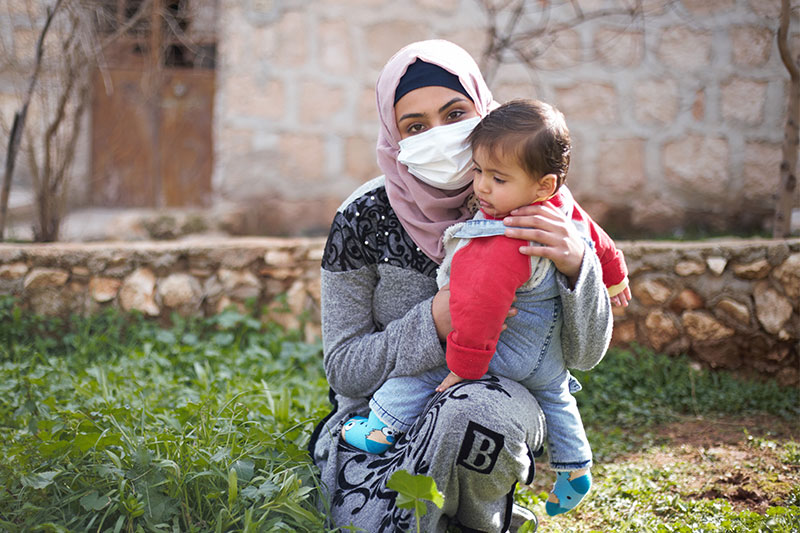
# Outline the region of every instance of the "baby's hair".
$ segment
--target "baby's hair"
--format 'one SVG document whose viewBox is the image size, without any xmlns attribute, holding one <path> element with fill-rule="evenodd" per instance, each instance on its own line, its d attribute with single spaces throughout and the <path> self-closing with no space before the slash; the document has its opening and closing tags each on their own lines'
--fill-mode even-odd
<svg viewBox="0 0 800 533">
<path fill-rule="evenodd" d="M 569 132 L 563 114 L 551 105 L 537 100 L 520 99 L 507 102 L 486 115 L 468 137 L 474 153 L 476 148 L 483 148 L 496 157 L 505 154 L 514 154 L 523 170 L 531 177 L 537 180 L 546 174 L 553 174 L 557 177 L 556 190 L 565 182 L 569 166 L 571 146 Z"/>
</svg>

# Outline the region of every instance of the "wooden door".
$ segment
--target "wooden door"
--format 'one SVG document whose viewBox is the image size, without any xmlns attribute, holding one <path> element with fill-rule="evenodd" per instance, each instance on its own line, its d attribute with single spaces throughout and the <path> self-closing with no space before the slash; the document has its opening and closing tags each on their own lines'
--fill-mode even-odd
<svg viewBox="0 0 800 533">
<path fill-rule="evenodd" d="M 103 75 L 97 72 L 93 81 L 93 99 L 91 123 L 92 137 L 92 173 L 91 188 L 92 204 L 102 206 L 149 207 L 158 205 L 157 181 L 161 178 L 155 174 L 156 147 L 152 141 L 154 130 L 146 94 L 142 87 L 142 70 L 109 70 Z"/>
<path fill-rule="evenodd" d="M 159 148 L 161 182 L 161 191 L 164 204 L 168 206 L 191 206 L 206 205 L 210 204 L 211 176 L 213 168 L 213 141 L 212 137 L 214 80 L 213 71 L 203 70 L 175 69 L 167 73 L 161 93 L 161 142 Z"/>
<path fill-rule="evenodd" d="M 121 38 L 107 54 L 109 68 L 96 72 L 94 79 L 91 123 L 92 157 L 91 201 L 94 205 L 122 207 L 202 206 L 210 204 L 213 161 L 213 115 L 215 44 L 208 24 L 191 34 L 191 6 L 216 5 L 213 0 L 153 0 L 153 10 L 131 35 Z M 110 0 L 107 25 L 110 31 L 126 22 L 125 18 L 142 6 L 141 0 Z M 171 19 L 170 32 L 163 28 L 166 19 Z M 182 32 L 177 37 L 171 30 Z"/>
</svg>

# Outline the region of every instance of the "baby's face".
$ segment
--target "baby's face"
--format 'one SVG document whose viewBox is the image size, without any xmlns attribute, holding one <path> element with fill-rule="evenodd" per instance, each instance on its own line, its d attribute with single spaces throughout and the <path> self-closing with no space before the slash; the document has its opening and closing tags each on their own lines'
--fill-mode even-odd
<svg viewBox="0 0 800 533">
<path fill-rule="evenodd" d="M 542 186 L 537 179 L 528 175 L 520 166 L 515 157 L 510 157 L 503 154 L 492 154 L 479 146 L 473 153 L 474 167 L 474 176 L 473 187 L 481 208 L 488 215 L 498 218 L 506 217 L 513 209 L 530 204 L 539 199 L 543 199 L 550 195 L 542 194 Z"/>
</svg>

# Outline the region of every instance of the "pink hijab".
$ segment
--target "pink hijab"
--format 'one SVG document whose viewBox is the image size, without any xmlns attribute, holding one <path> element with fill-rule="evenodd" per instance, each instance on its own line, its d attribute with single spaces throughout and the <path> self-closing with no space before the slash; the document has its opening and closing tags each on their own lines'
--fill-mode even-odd
<svg viewBox="0 0 800 533">
<path fill-rule="evenodd" d="M 439 66 L 457 76 L 464 88 L 475 104 L 479 116 L 483 117 L 496 105 L 475 61 L 470 54 L 456 44 L 443 40 L 429 40 L 410 44 L 400 50 L 387 62 L 377 81 L 376 92 L 379 117 L 381 125 L 377 145 L 377 155 L 378 163 L 386 178 L 386 190 L 390 203 L 402 225 L 422 251 L 437 263 L 441 263 L 444 253 L 441 238 L 445 229 L 455 223 L 472 217 L 465 203 L 472 192 L 472 184 L 463 189 L 450 191 L 438 189 L 422 182 L 409 173 L 406 166 L 398 162 L 400 134 L 397 128 L 394 106 L 394 96 L 398 83 L 408 67 L 418 59 Z"/>
</svg>

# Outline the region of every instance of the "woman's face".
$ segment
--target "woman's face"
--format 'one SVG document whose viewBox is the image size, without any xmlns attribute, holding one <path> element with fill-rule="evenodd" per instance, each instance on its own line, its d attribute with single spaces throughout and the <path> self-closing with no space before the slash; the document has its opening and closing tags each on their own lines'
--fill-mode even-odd
<svg viewBox="0 0 800 533">
<path fill-rule="evenodd" d="M 437 86 L 427 86 L 409 92 L 399 99 L 395 106 L 395 113 L 398 129 L 402 139 L 418 134 L 438 126 L 452 124 L 470 118 L 478 116 L 474 103 L 462 93 L 445 87 Z"/>
</svg>

